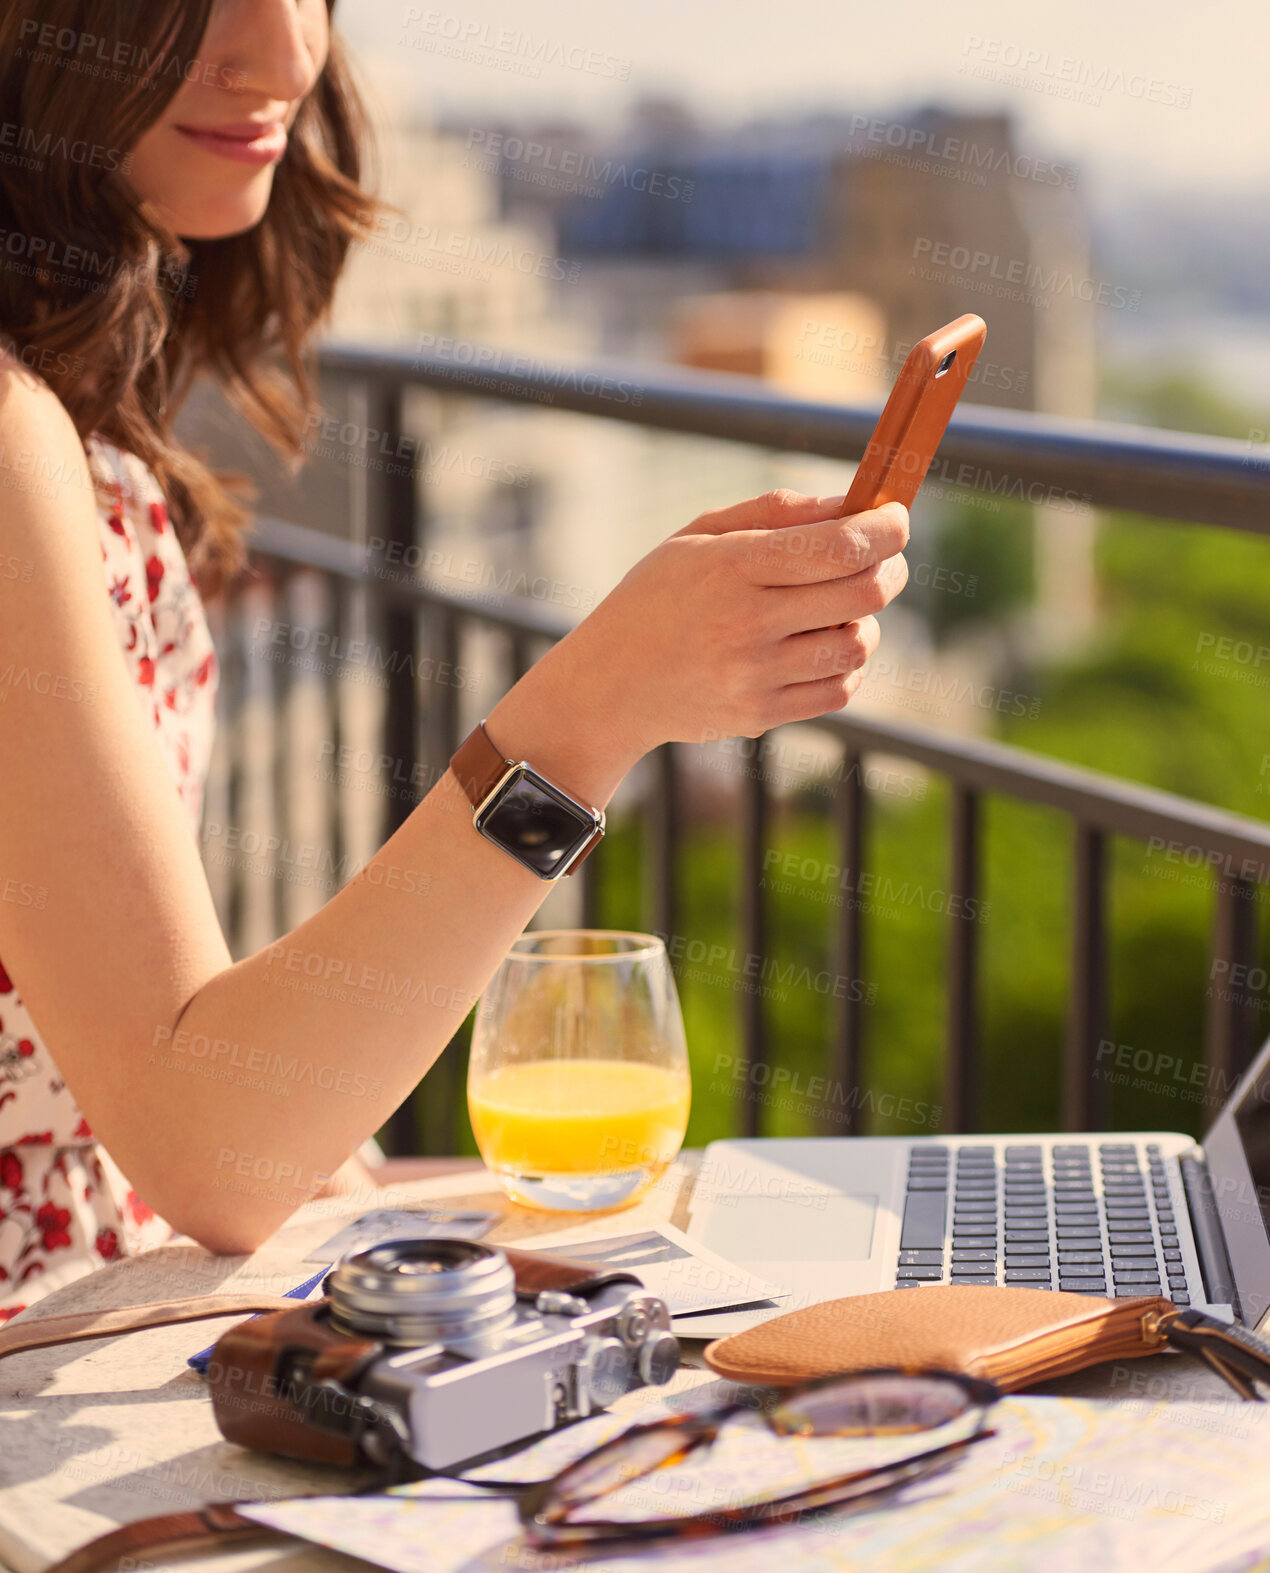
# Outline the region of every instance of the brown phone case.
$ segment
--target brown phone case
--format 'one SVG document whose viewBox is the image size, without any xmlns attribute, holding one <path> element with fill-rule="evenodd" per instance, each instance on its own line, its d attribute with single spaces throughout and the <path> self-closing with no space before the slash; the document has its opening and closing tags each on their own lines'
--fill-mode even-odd
<svg viewBox="0 0 1270 1573">
<path fill-rule="evenodd" d="M 921 485 L 984 342 L 987 329 L 981 317 L 967 313 L 918 342 L 907 357 L 868 444 L 841 511 L 841 517 L 862 512 L 895 500 L 909 508 Z"/>
</svg>

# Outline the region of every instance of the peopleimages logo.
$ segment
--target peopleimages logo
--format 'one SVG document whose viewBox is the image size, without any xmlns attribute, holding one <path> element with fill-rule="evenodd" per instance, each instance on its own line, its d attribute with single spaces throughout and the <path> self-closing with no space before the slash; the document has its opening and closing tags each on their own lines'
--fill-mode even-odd
<svg viewBox="0 0 1270 1573">
<path fill-rule="evenodd" d="M 3 121 L 0 125 L 0 149 L 24 156 L 38 168 L 50 157 L 86 167 L 115 171 L 125 164 L 124 155 L 117 149 L 79 139 L 71 141 L 50 131 L 39 133 L 29 127 Z"/>
<path fill-rule="evenodd" d="M 961 278 L 971 287 L 989 292 L 996 286 L 1033 292 L 1042 301 L 1064 296 L 1094 304 L 1137 311 L 1141 304 L 1141 291 L 1104 280 L 1098 280 L 1056 267 L 1047 268 L 1032 261 L 1005 258 L 1001 255 L 919 235 L 914 242 L 910 271 L 928 279 Z"/>
<path fill-rule="evenodd" d="M 532 78 L 540 78 L 544 66 L 552 66 L 621 81 L 629 80 L 633 62 L 596 49 L 528 33 L 512 27 L 497 27 L 474 18 L 411 5 L 406 12 L 400 42 L 407 47 L 445 55 L 477 64 L 487 62 Z"/>
<path fill-rule="evenodd" d="M 922 168 L 928 168 L 927 160 L 957 166 L 960 177 L 978 184 L 985 184 L 984 171 L 1053 186 L 1075 187 L 1075 172 L 1071 167 L 992 146 L 982 147 L 974 141 L 928 128 L 857 114 L 852 117 L 850 135 L 853 148 L 863 139 L 865 146 L 857 149 L 867 156 L 888 158 L 899 153 L 907 155 Z"/>
<path fill-rule="evenodd" d="M 580 394 L 591 399 L 604 399 L 637 407 L 643 404 L 644 390 L 642 386 L 619 377 L 572 366 L 559 366 L 523 353 L 425 331 L 420 334 L 416 346 L 416 356 L 429 357 L 462 369 L 464 375 L 453 379 L 468 388 L 497 387 L 497 376 L 535 379 L 536 385 L 529 394 L 535 402 L 551 403 L 557 392 Z"/>
<path fill-rule="evenodd" d="M 621 160 L 494 131 L 473 128 L 468 134 L 467 147 L 495 162 L 499 168 L 523 164 L 530 167 L 538 179 L 533 182 L 557 187 L 569 181 L 573 190 L 589 187 L 595 195 L 607 187 L 617 186 L 672 200 L 691 201 L 696 182 L 671 172 Z M 520 179 L 519 172 L 513 169 L 509 173 Z"/>
<path fill-rule="evenodd" d="M 1062 98 L 1100 105 L 1104 94 L 1114 94 L 1167 107 L 1189 108 L 1192 96 L 1192 88 L 1143 73 L 1067 55 L 1055 55 L 1047 48 L 970 34 L 963 47 L 962 55 L 978 57 L 961 63 L 959 73 L 1038 90 Z"/>
<path fill-rule="evenodd" d="M 147 88 L 174 80 L 240 91 L 245 84 L 247 73 L 193 58 L 183 61 L 176 54 L 155 53 L 134 43 L 27 17 L 20 23 L 18 48 L 14 57 L 52 62 L 83 74 L 97 75 L 112 81 L 141 80 Z"/>
<path fill-rule="evenodd" d="M 363 244 L 371 254 L 399 261 L 456 272 L 466 269 L 474 276 L 487 281 L 495 268 L 559 282 L 576 282 L 582 269 L 580 263 L 512 243 L 500 235 L 461 231 L 428 224 L 411 225 L 407 219 L 384 216 L 376 222 L 373 236 Z"/>
<path fill-rule="evenodd" d="M 876 985 L 825 969 L 813 972 L 804 962 L 785 962 L 753 952 L 741 953 L 734 947 L 676 934 L 658 933 L 670 957 L 677 961 L 692 964 L 698 968 L 694 981 L 710 981 L 731 977 L 739 987 L 758 992 L 763 984 L 798 988 L 828 996 L 872 1005 L 876 998 Z"/>
</svg>

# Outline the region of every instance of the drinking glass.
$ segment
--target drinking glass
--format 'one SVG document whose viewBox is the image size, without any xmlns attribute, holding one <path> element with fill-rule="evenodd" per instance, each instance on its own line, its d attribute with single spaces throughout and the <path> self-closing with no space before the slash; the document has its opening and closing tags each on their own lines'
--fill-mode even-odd
<svg viewBox="0 0 1270 1573">
<path fill-rule="evenodd" d="M 592 930 L 544 930 L 526 933 L 516 940 L 480 1001 L 474 1027 L 468 1086 L 470 1119 L 481 1155 L 512 1201 L 544 1210 L 577 1211 L 622 1207 L 631 1203 L 659 1177 L 680 1150 L 688 1119 L 690 1083 L 683 1023 L 674 979 L 662 940 L 646 934 Z"/>
</svg>

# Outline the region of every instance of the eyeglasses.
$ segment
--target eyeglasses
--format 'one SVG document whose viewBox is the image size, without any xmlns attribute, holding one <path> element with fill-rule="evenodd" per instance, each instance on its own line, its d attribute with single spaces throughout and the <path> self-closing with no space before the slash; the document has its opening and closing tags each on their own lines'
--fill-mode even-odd
<svg viewBox="0 0 1270 1573">
<path fill-rule="evenodd" d="M 603 1541 L 636 1540 L 725 1532 L 792 1520 L 813 1510 L 853 1504 L 863 1507 L 909 1483 L 948 1467 L 970 1446 L 995 1434 L 984 1426 L 985 1410 L 1001 1396 L 992 1383 L 954 1373 L 884 1369 L 827 1378 L 779 1395 L 771 1407 L 758 1410 L 741 1400 L 634 1426 L 569 1465 L 555 1476 L 518 1492 L 518 1515 L 530 1545 L 559 1547 Z M 685 1515 L 633 1521 L 578 1517 L 579 1510 L 627 1484 L 709 1448 L 729 1418 L 755 1413 L 776 1436 L 832 1438 L 921 1434 L 964 1420 L 958 1437 L 897 1460 L 811 1484 L 782 1496 Z"/>
</svg>

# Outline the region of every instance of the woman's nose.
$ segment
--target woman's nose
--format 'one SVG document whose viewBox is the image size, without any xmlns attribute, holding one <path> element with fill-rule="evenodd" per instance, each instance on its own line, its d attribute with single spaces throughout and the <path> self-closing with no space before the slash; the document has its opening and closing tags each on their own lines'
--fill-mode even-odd
<svg viewBox="0 0 1270 1573">
<path fill-rule="evenodd" d="M 291 103 L 304 98 L 317 81 L 325 61 L 327 46 L 326 6 L 306 0 L 239 0 L 225 10 L 223 25 L 205 40 L 205 46 L 216 44 L 220 80 L 232 81 L 236 91 L 262 95 L 276 101 Z"/>
</svg>

